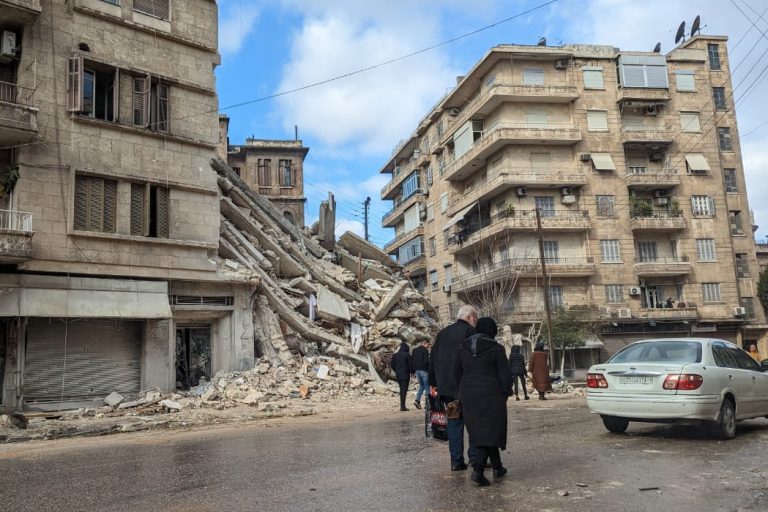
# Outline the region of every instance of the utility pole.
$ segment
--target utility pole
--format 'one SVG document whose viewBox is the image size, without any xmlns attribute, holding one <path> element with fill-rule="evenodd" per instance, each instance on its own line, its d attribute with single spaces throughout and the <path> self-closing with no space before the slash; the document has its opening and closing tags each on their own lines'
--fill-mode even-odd
<svg viewBox="0 0 768 512">
<path fill-rule="evenodd" d="M 368 196 L 364 202 L 364 230 L 365 240 L 368 241 L 369 239 L 369 213 L 371 198 Z"/>
<path fill-rule="evenodd" d="M 552 331 L 551 308 L 548 285 L 548 277 L 546 265 L 546 260 L 544 252 L 544 244 L 540 212 L 540 208 L 536 207 L 535 212 L 536 216 L 538 241 L 539 249 L 540 261 L 542 268 L 542 274 L 544 285 L 544 302 L 547 325 L 547 332 L 549 341 L 550 363 L 550 368 L 554 369 L 556 365 L 554 347 L 554 341 L 552 338 Z"/>
</svg>

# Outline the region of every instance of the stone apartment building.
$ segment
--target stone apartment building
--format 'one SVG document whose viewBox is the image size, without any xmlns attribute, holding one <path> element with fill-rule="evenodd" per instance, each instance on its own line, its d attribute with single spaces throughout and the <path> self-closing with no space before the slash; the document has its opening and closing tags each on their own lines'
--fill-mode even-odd
<svg viewBox="0 0 768 512">
<path fill-rule="evenodd" d="M 762 339 L 766 331 L 765 318 L 756 296 L 757 264 L 735 114 L 725 37 L 696 35 L 667 53 L 624 51 L 610 46 L 566 45 L 561 47 L 504 45 L 493 47 L 420 121 L 414 133 L 397 147 L 380 172 L 393 175 L 380 194 L 394 204 L 381 223 L 395 229 L 395 238 L 384 247 L 405 269 L 419 287 L 428 290 L 444 321 L 451 320 L 461 302 L 475 303 L 496 314 L 516 332 L 526 335 L 544 320 L 544 291 L 555 308 L 581 308 L 600 317 L 602 333 L 582 350 L 574 351 L 568 365 L 582 369 L 634 339 L 662 336 L 713 335 L 741 343 Z M 548 279 L 544 283 L 539 248 L 540 233 Z"/>
<path fill-rule="evenodd" d="M 309 150 L 297 136 L 294 140 L 275 140 L 247 138 L 244 145 L 230 145 L 228 136 L 229 118 L 225 115 L 219 115 L 220 138 L 219 143 L 219 154 L 249 186 L 253 191 L 269 198 L 274 205 L 281 210 L 285 218 L 300 228 L 304 228 L 306 199 L 304 195 L 303 178 L 303 164 Z"/>
<path fill-rule="evenodd" d="M 220 276 L 214 259 L 219 245 L 219 189 L 210 164 L 218 145 L 217 104 L 214 70 L 217 64 L 217 6 L 214 0 L 0 0 L 0 166 L 3 197 L 0 214 L 0 386 L 4 408 L 56 406 L 102 397 L 114 390 L 126 394 L 156 387 L 166 391 L 195 384 L 200 375 L 249 367 L 254 361 L 249 285 Z"/>
</svg>

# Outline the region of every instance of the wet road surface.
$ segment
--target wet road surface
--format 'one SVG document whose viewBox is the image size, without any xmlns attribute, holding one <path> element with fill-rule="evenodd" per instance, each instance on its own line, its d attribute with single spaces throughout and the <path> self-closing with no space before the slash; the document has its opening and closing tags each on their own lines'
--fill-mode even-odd
<svg viewBox="0 0 768 512">
<path fill-rule="evenodd" d="M 259 424 L 188 432 L 171 432 L 7 445 L 0 448 L 0 511 L 88 510 L 109 511 L 153 511 L 284 510 L 288 511 L 445 510 L 657 511 L 768 510 L 768 420 L 762 419 L 742 423 L 735 441 L 712 441 L 701 428 L 631 424 L 627 436 L 607 434 L 598 418 L 589 414 L 582 399 L 542 402 L 510 402 L 509 448 L 501 457 L 511 473 L 504 479 L 482 490 L 469 481 L 469 472 L 450 473 L 447 445 L 423 436 L 423 416 L 418 412 L 373 414 L 366 412 L 344 419 L 321 417 L 275 420 Z"/>
</svg>

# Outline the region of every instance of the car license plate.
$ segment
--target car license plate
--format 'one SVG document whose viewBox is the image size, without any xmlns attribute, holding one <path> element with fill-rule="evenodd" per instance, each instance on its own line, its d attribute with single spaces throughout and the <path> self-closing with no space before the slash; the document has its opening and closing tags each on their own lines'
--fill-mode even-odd
<svg viewBox="0 0 768 512">
<path fill-rule="evenodd" d="M 649 385 L 653 383 L 654 379 L 653 377 L 645 376 L 626 376 L 620 378 L 620 383 L 630 385 Z"/>
</svg>

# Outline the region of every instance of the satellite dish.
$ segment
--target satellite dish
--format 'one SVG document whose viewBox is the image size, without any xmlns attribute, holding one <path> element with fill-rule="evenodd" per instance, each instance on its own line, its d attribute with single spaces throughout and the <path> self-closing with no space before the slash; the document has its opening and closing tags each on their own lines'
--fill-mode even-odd
<svg viewBox="0 0 768 512">
<path fill-rule="evenodd" d="M 698 32 L 700 32 L 700 15 L 697 15 L 694 21 L 693 22 L 690 35 L 691 37 L 695 35 Z"/>
<path fill-rule="evenodd" d="M 656 53 L 660 53 L 661 49 L 661 42 L 658 42 L 653 49 L 653 52 Z"/>
<path fill-rule="evenodd" d="M 538 42 L 537 45 L 540 46 L 545 46 L 547 45 L 547 41 L 545 37 L 541 37 Z"/>
<path fill-rule="evenodd" d="M 685 32 L 685 21 L 682 21 L 677 31 L 675 39 L 675 44 L 677 44 L 682 40 L 684 40 Z"/>
</svg>

